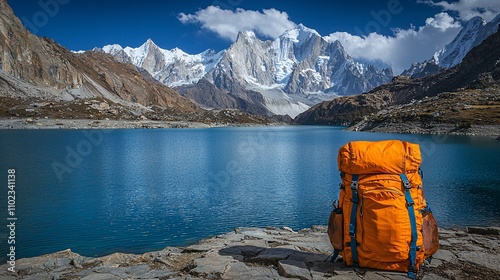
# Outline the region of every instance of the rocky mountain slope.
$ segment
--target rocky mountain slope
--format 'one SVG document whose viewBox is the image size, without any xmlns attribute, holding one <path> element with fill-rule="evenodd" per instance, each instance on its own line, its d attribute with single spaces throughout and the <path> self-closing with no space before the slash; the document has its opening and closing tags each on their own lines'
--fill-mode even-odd
<svg viewBox="0 0 500 280">
<path fill-rule="evenodd" d="M 109 55 L 94 53 L 74 54 L 50 39 L 37 37 L 26 30 L 19 19 L 15 15 L 5 0 L 0 0 L 0 95 L 3 101 L 4 109 L 12 109 L 4 104 L 11 102 L 28 105 L 37 100 L 42 100 L 75 104 L 81 98 L 98 100 L 120 107 L 122 113 L 131 116 L 138 116 L 152 111 L 151 106 L 159 106 L 172 114 L 183 115 L 188 115 L 200 110 L 197 106 L 170 88 L 158 82 L 145 72 L 140 72 L 135 66 L 118 62 Z M 79 108 L 84 111 L 92 108 Z M 110 117 L 116 114 L 107 112 Z"/>
<path fill-rule="evenodd" d="M 197 55 L 188 55 L 178 49 L 162 50 L 150 40 L 137 49 L 115 45 L 106 46 L 94 51 L 110 53 L 118 60 L 132 63 L 147 70 L 152 76 L 169 86 L 175 86 L 180 93 L 204 107 L 215 108 L 240 108 L 250 113 L 265 114 L 286 114 L 294 116 L 320 101 L 329 100 L 338 95 L 348 95 L 364 92 L 391 80 L 392 74 L 391 69 L 379 70 L 373 66 L 354 61 L 345 51 L 340 43 L 329 41 L 312 29 L 300 25 L 296 28 L 287 31 L 273 41 L 260 41 L 253 32 L 241 32 L 235 43 L 225 50 L 218 53 L 209 50 Z M 208 96 L 198 96 L 208 91 Z"/>
<path fill-rule="evenodd" d="M 446 45 L 440 50 L 436 52 L 432 58 L 423 62 L 417 62 L 412 64 L 410 68 L 404 71 L 401 75 L 408 76 L 412 78 L 418 78 L 441 72 L 445 69 L 450 68 L 460 63 L 466 55 L 473 47 L 477 46 L 488 37 L 497 31 L 500 21 L 500 14 L 488 23 L 480 17 L 475 17 L 469 20 L 452 42 Z"/>
<path fill-rule="evenodd" d="M 245 123 L 289 122 L 287 118 L 252 116 L 244 112 L 233 110 L 204 110 L 154 78 L 148 71 L 128 63 L 121 62 L 110 55 L 100 52 L 73 53 L 48 38 L 40 38 L 28 32 L 13 12 L 5 0 L 0 0 L 0 117 L 25 118 L 27 124 L 44 124 L 37 119 L 46 118 L 61 119 L 57 124 L 63 124 L 65 119 L 88 119 L 95 120 L 88 123 L 92 127 L 107 119 L 111 121 L 118 120 L 163 121 L 167 123 L 157 125 L 140 123 L 139 126 L 156 127 L 171 127 L 171 121 L 178 122 L 188 121 L 206 123 L 210 125 L 223 125 Z M 143 67 L 154 67 L 144 60 Z M 124 55 L 122 61 L 127 62 Z"/>
<path fill-rule="evenodd" d="M 407 77 L 395 77 L 391 83 L 378 87 L 367 93 L 354 96 L 337 98 L 332 101 L 319 104 L 297 117 L 296 121 L 301 124 L 354 125 L 362 120 L 356 127 L 362 130 L 370 130 L 378 126 L 395 126 L 402 123 L 410 123 L 415 127 L 431 127 L 436 124 L 451 123 L 454 127 L 466 129 L 473 125 L 500 125 L 500 51 L 500 32 L 497 31 L 468 53 L 460 64 L 439 74 L 417 79 L 411 79 Z"/>
</svg>

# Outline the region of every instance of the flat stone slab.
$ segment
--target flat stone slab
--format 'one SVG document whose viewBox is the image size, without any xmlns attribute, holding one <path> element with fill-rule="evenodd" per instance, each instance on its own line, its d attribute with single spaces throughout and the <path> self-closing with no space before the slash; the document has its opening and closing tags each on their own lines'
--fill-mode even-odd
<svg viewBox="0 0 500 280">
<path fill-rule="evenodd" d="M 183 251 L 183 253 L 198 252 L 207 252 L 214 249 L 214 246 L 210 244 L 197 244 L 186 247 Z"/>
<path fill-rule="evenodd" d="M 100 259 L 104 264 L 113 264 L 132 263 L 137 262 L 138 256 L 131 254 L 115 253 L 108 256 L 104 257 Z"/>
<path fill-rule="evenodd" d="M 431 262 L 429 263 L 431 264 L 427 264 L 426 267 L 436 268 L 443 264 L 443 261 L 438 259 L 433 258 Z"/>
<path fill-rule="evenodd" d="M 440 276 L 433 274 L 427 274 L 429 275 L 425 275 L 422 279 L 423 280 L 445 280 L 447 279 Z"/>
<path fill-rule="evenodd" d="M 296 278 L 304 280 L 308 280 L 313 279 L 311 274 L 307 266 L 304 262 L 291 260 L 283 260 L 278 262 L 278 270 L 279 274 L 285 277 L 290 278 Z"/>
<path fill-rule="evenodd" d="M 194 260 L 194 264 L 195 268 L 193 268 L 190 272 L 198 276 L 215 275 L 223 275 L 227 267 L 231 262 L 235 262 L 234 258 L 228 256 L 214 255 L 210 255 L 202 258 L 196 259 Z"/>
<path fill-rule="evenodd" d="M 287 248 L 267 248 L 264 250 L 255 257 L 250 259 L 253 262 L 263 263 L 270 264 L 277 264 L 280 260 L 284 260 L 286 259 L 295 252 L 293 249 Z"/>
<path fill-rule="evenodd" d="M 311 263 L 324 262 L 329 256 L 330 255 L 308 252 L 296 251 L 289 255 L 287 259 L 289 260 L 293 260 L 300 261 L 307 263 Z"/>
<path fill-rule="evenodd" d="M 235 263 L 230 263 L 227 268 L 224 274 L 221 278 L 229 280 L 240 279 L 244 280 L 246 279 L 250 280 L 257 279 L 288 279 L 279 275 L 277 270 L 271 267 L 249 266 L 244 263 L 240 262 Z"/>
<path fill-rule="evenodd" d="M 235 262 L 233 263 L 229 263 L 225 270 L 223 276 L 222 274 L 222 279 L 251 279 L 259 276 L 258 274 L 244 263 L 242 262 Z"/>
<path fill-rule="evenodd" d="M 113 275 L 109 274 L 99 274 L 95 273 L 81 278 L 81 280 L 114 280 L 121 279 Z"/>
<path fill-rule="evenodd" d="M 7 272 L 8 264 L 0 265 L 0 279 L 42 280 L 47 279 L 84 279 L 88 280 L 119 279 L 296 279 L 322 279 L 345 280 L 357 279 L 374 280 L 407 280 L 406 273 L 398 273 L 348 267 L 341 262 L 324 262 L 333 250 L 329 243 L 325 226 L 317 226 L 296 231 L 289 228 L 238 228 L 231 232 L 206 239 L 185 248 L 168 247 L 163 250 L 141 254 L 129 254 L 117 253 L 102 257 L 92 258 L 82 256 L 68 250 L 33 258 L 17 260 L 15 273 Z M 480 230 L 440 229 L 440 243 L 442 247 L 435 255 L 431 263 L 421 269 L 419 277 L 424 280 L 460 279 L 470 279 L 471 275 L 479 279 L 497 279 L 500 272 L 500 236 L 490 229 Z"/>
<path fill-rule="evenodd" d="M 387 278 L 385 279 L 396 280 L 408 280 L 407 273 L 395 272 L 379 271 L 375 271 L 377 272 L 372 272 L 375 274 Z M 371 272 L 366 272 L 369 273 Z"/>
<path fill-rule="evenodd" d="M 445 261 L 447 262 L 452 260 L 455 256 L 451 251 L 442 249 L 440 249 L 433 255 L 433 259 L 435 259 Z"/>
<path fill-rule="evenodd" d="M 329 279 L 340 280 L 359 280 L 364 279 L 359 276 L 353 271 L 354 272 L 351 272 L 339 275 L 336 275 Z"/>
<path fill-rule="evenodd" d="M 494 255 L 481 252 L 474 251 L 472 252 L 462 252 L 458 254 L 457 255 L 459 259 L 466 262 L 470 262 L 478 265 L 492 269 L 500 272 L 500 256 L 498 255 Z"/>
<path fill-rule="evenodd" d="M 377 273 L 373 271 L 369 271 L 365 273 L 364 278 L 366 280 L 387 280 L 388 278 Z"/>
</svg>

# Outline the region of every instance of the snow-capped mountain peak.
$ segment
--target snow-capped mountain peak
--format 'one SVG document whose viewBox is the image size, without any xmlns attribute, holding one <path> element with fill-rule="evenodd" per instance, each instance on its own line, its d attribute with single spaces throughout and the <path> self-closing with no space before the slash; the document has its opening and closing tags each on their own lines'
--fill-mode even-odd
<svg viewBox="0 0 500 280">
<path fill-rule="evenodd" d="M 361 93 L 390 80 L 393 76 L 391 71 L 380 71 L 372 66 L 354 61 L 345 51 L 340 42 L 328 42 L 316 31 L 299 24 L 297 27 L 286 31 L 273 41 L 262 41 L 255 37 L 252 32 L 240 32 L 236 41 L 223 56 L 220 63 L 207 75 L 207 79 L 213 83 L 219 88 L 229 91 L 237 87 L 259 92 L 264 96 L 268 111 L 278 114 L 288 110 L 289 116 L 294 116 L 304 109 L 304 105 L 311 105 L 323 98 L 331 99 L 335 94 L 339 95 Z M 311 102 L 307 97 L 312 97 L 315 101 Z M 283 96 L 288 97 L 283 100 Z M 298 106 L 299 102 L 303 105 Z"/>
<path fill-rule="evenodd" d="M 483 18 L 477 16 L 470 19 L 464 26 L 454 40 L 446 45 L 440 50 L 435 53 L 432 58 L 423 62 L 414 62 L 409 69 L 403 71 L 402 75 L 410 76 L 413 78 L 417 78 L 440 72 L 447 68 L 450 68 L 462 62 L 462 61 L 468 52 L 498 30 L 500 21 L 500 14 L 488 23 L 485 22 Z"/>
<path fill-rule="evenodd" d="M 145 43 L 144 43 L 137 49 L 143 50 L 141 51 L 147 52 L 149 49 L 154 48 L 159 48 L 154 42 L 151 38 L 148 38 Z"/>
<path fill-rule="evenodd" d="M 237 40 L 235 41 L 242 40 L 246 40 L 250 43 L 253 43 L 253 40 L 258 38 L 257 37 L 256 35 L 253 31 L 250 30 L 246 31 L 242 31 L 238 33 Z"/>
<path fill-rule="evenodd" d="M 476 16 L 468 21 L 459 33 L 452 42 L 448 44 L 442 49 L 435 53 L 433 57 L 436 63 L 437 64 L 442 67 L 447 68 L 451 67 L 460 63 L 467 53 L 472 48 L 477 37 L 481 29 L 487 23 L 480 17 Z"/>
<path fill-rule="evenodd" d="M 283 39 L 287 38 L 291 40 L 295 43 L 301 43 L 307 40 L 308 38 L 317 36 L 321 37 L 319 33 L 315 30 L 304 26 L 303 24 L 298 24 L 297 27 L 288 30 L 283 33 L 280 37 Z"/>
<path fill-rule="evenodd" d="M 212 50 L 207 50 L 199 54 L 191 55 L 178 48 L 174 48 L 170 50 L 161 49 L 152 39 L 149 39 L 138 48 L 128 47 L 123 48 L 117 44 L 104 46 L 103 48 L 93 50 L 108 53 L 123 62 L 128 62 L 145 69 L 156 79 L 169 86 L 177 86 L 185 84 L 192 84 L 198 82 L 206 73 L 212 69 L 221 57 L 222 52 L 218 53 Z"/>
<path fill-rule="evenodd" d="M 177 48 L 170 50 L 161 49 L 150 38 L 138 48 L 125 47 L 122 51 L 121 47 L 112 45 L 102 48 L 103 52 L 119 54 L 123 62 L 128 60 L 137 66 L 145 69 L 156 79 L 169 86 L 178 86 L 182 95 L 184 87 L 192 89 L 200 83 L 200 90 L 190 90 L 198 94 L 215 94 L 212 89 L 207 92 L 208 83 L 221 92 L 235 96 L 234 104 L 255 112 L 271 112 L 277 114 L 288 114 L 293 117 L 317 102 L 333 98 L 337 95 L 345 95 L 365 92 L 392 79 L 392 72 L 387 70 L 380 71 L 372 66 L 354 61 L 345 51 L 340 42 L 329 42 L 315 30 L 300 24 L 294 28 L 286 31 L 274 40 L 262 41 L 251 31 L 240 32 L 236 40 L 228 49 L 218 52 L 208 50 L 192 56 Z M 189 96 L 201 102 L 207 102 L 204 107 L 214 106 L 212 97 L 201 98 L 197 96 Z M 231 104 L 226 97 L 220 97 L 222 109 Z"/>
<path fill-rule="evenodd" d="M 286 31 L 280 36 L 279 37 L 280 41 L 289 41 L 293 43 L 296 47 L 298 47 L 312 39 L 321 38 L 321 36 L 316 30 L 309 28 L 306 27 L 302 24 L 298 24 L 296 28 L 290 29 Z"/>
<path fill-rule="evenodd" d="M 108 45 L 103 47 L 104 52 L 108 53 L 112 55 L 124 50 L 123 49 L 119 44 L 114 44 L 112 45 Z"/>
</svg>

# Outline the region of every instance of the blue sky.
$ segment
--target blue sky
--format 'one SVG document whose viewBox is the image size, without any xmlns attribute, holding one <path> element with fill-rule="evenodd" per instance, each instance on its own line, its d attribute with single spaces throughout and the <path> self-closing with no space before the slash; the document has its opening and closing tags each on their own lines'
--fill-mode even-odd
<svg viewBox="0 0 500 280">
<path fill-rule="evenodd" d="M 164 49 L 180 48 L 191 54 L 198 53 L 210 48 L 218 51 L 228 47 L 234 40 L 237 32 L 246 29 L 253 29 L 261 39 L 273 39 L 284 31 L 300 23 L 319 32 L 323 36 L 329 36 L 340 41 L 352 56 L 361 60 L 372 61 L 393 67 L 397 72 L 410 62 L 430 58 L 435 51 L 453 38 L 465 21 L 478 14 L 488 20 L 500 12 L 500 0 L 458 0 L 454 1 L 420 0 L 374 0 L 329 1 L 241 0 L 177 1 L 144 0 L 140 1 L 54 0 L 8 0 L 15 13 L 28 28 L 37 35 L 49 37 L 71 50 L 85 50 L 116 43 L 125 46 L 138 47 L 149 38 Z M 387 57 L 389 53 L 402 57 Z"/>
</svg>

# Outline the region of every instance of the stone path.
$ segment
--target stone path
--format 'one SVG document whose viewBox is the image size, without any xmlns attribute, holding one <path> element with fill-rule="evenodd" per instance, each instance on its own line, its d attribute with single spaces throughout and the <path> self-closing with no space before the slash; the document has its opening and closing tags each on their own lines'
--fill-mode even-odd
<svg viewBox="0 0 500 280">
<path fill-rule="evenodd" d="M 78 279 L 91 280 L 124 279 L 285 279 L 289 278 L 302 279 L 339 279 L 392 280 L 407 279 L 406 274 L 345 267 L 341 261 L 335 263 L 326 261 L 332 251 L 324 226 L 316 226 L 296 232 L 289 228 L 237 228 L 232 232 L 203 240 L 198 243 L 184 248 L 168 247 L 161 251 L 145 253 L 140 255 L 116 253 L 108 256 L 97 258 L 83 257 L 69 250 L 43 256 L 16 261 L 15 273 L 7 271 L 8 265 L 1 266 L 0 279 Z M 500 228 L 469 228 L 465 230 L 440 229 L 440 240 L 441 248 L 435 255 L 432 261 L 423 268 L 417 278 L 427 280 L 454 279 L 476 279 L 487 280 L 500 279 Z"/>
</svg>

